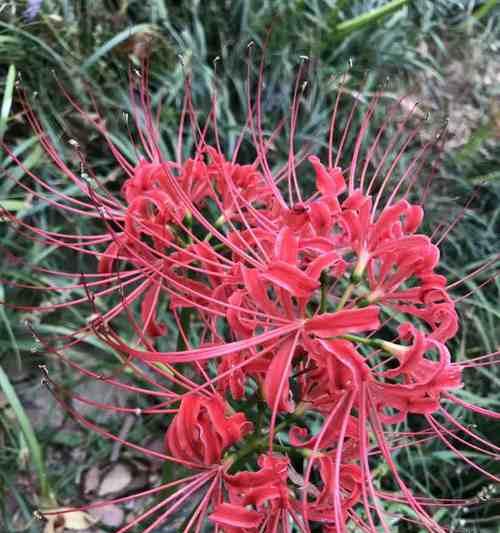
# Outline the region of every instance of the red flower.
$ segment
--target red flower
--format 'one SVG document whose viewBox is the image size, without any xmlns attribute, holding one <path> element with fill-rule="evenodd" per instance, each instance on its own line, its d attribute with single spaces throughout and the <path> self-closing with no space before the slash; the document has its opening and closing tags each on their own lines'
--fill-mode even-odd
<svg viewBox="0 0 500 533">
<path fill-rule="evenodd" d="M 220 463 L 223 451 L 244 438 L 252 429 L 252 423 L 247 421 L 243 413 L 237 413 L 231 416 L 226 416 L 229 406 L 220 398 L 216 396 L 209 398 L 193 395 L 183 396 L 179 410 L 169 427 L 165 436 L 165 442 L 166 448 L 174 457 L 207 466 Z"/>
<path fill-rule="evenodd" d="M 439 247 L 418 231 L 424 215 L 423 206 L 408 199 L 417 176 L 405 170 L 390 191 L 390 183 L 403 153 L 383 153 L 381 163 L 373 163 L 385 125 L 364 155 L 363 169 L 359 164 L 374 103 L 367 110 L 360 129 L 354 132 L 352 159 L 342 152 L 351 122 L 349 118 L 333 162 L 335 113 L 329 142 L 327 166 L 304 146 L 304 157 L 295 157 L 292 138 L 287 162 L 281 170 L 271 165 L 270 146 L 278 131 L 268 137 L 261 126 L 260 102 L 249 105 L 248 116 L 255 158 L 244 162 L 238 147 L 233 154 L 224 154 L 216 131 L 217 148 L 206 143 L 210 135 L 193 122 L 193 138 L 198 140 L 189 159 L 181 159 L 186 147 L 178 146 L 179 161 L 168 161 L 159 148 L 151 110 L 141 108 L 147 117 L 136 117 L 143 145 L 133 165 L 112 142 L 103 122 L 94 122 L 126 177 L 118 199 L 97 178 L 89 182 L 66 167 L 28 106 L 25 111 L 50 158 L 83 196 L 72 197 L 25 169 L 29 182 L 18 185 L 55 208 L 100 224 L 100 231 L 88 235 L 61 233 L 40 228 L 28 220 L 7 214 L 20 233 L 57 248 L 94 258 L 94 271 L 74 273 L 76 282 L 35 288 L 45 291 L 84 291 L 86 296 L 35 308 L 40 312 L 91 303 L 92 314 L 74 337 L 58 339 L 67 345 L 93 334 L 122 357 L 141 381 L 140 387 L 111 376 L 105 383 L 157 401 L 143 413 L 161 415 L 166 427 L 165 453 L 153 452 L 111 434 L 67 407 L 80 422 L 109 438 L 194 471 L 194 475 L 169 481 L 164 487 L 178 491 L 134 521 L 133 525 L 166 506 L 148 531 L 168 520 L 198 492 L 200 496 L 186 529 L 202 530 L 208 520 L 228 533 L 290 531 L 291 523 L 307 533 L 316 522 L 327 532 L 341 533 L 351 526 L 364 531 L 389 531 L 383 508 L 386 501 L 410 506 L 413 520 L 433 532 L 441 531 L 425 505 L 447 503 L 416 496 L 397 470 L 393 451 L 435 437 L 472 467 L 497 480 L 456 447 L 457 442 L 493 457 L 499 448 L 467 429 L 444 408 L 451 401 L 476 413 L 496 419 L 500 416 L 452 395 L 462 386 L 461 367 L 497 363 L 497 353 L 465 363 L 455 363 L 445 343 L 456 335 L 460 323 L 446 278 L 438 273 Z M 96 378 L 103 378 L 77 365 L 53 339 L 43 345 L 78 371 Z M 411 414 L 429 425 L 423 433 L 399 430 L 398 425 Z M 313 166 L 315 188 L 307 198 L 300 185 Z M 35 266 L 45 277 L 69 278 L 72 274 Z M 383 463 L 393 491 L 378 489 Z M 117 411 L 137 412 L 78 397 L 78 401 Z M 294 98 L 291 131 L 295 131 L 298 100 Z M 195 119 L 188 96 L 184 116 Z M 377 191 L 378 175 L 387 161 L 387 170 Z M 451 424 L 451 429 L 438 421 L 438 414 Z M 144 105 L 147 87 L 141 82 Z"/>
<path fill-rule="evenodd" d="M 228 492 L 230 503 L 223 503 L 216 506 L 213 513 L 208 517 L 211 521 L 222 527 L 226 533 L 251 533 L 259 531 L 271 532 L 276 529 L 276 524 L 283 521 L 282 512 L 286 514 L 289 507 L 289 498 L 287 484 L 289 460 L 284 457 L 273 455 L 261 455 L 258 460 L 260 468 L 257 472 L 241 472 L 234 475 L 226 475 L 224 479 L 225 488 Z"/>
</svg>

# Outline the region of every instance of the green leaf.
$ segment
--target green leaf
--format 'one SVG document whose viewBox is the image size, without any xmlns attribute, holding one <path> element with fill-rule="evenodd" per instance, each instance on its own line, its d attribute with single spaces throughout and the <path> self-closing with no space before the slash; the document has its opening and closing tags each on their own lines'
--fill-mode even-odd
<svg viewBox="0 0 500 533">
<path fill-rule="evenodd" d="M 41 39 L 37 38 L 36 36 L 13 25 L 0 21 L 0 27 L 4 28 L 12 32 L 25 39 L 34 43 L 41 49 L 47 52 L 48 55 L 64 70 L 70 75 L 70 71 L 64 61 L 63 58 Z"/>
<path fill-rule="evenodd" d="M 0 207 L 1 207 L 6 210 L 9 211 L 17 212 L 21 210 L 26 206 L 26 202 L 23 200 L 3 200 L 1 201 L 0 202 Z"/>
<path fill-rule="evenodd" d="M 17 363 L 20 370 L 22 366 L 21 357 L 19 349 L 16 338 L 14 334 L 8 317 L 5 310 L 5 306 L 0 305 L 0 318 L 3 322 L 7 331 L 8 336 L 10 340 L 11 346 L 13 350 L 16 357 Z M 3 286 L 4 285 L 0 284 L 0 301 L 5 301 L 4 290 Z"/>
<path fill-rule="evenodd" d="M 19 426 L 26 441 L 30 454 L 32 462 L 37 473 L 40 489 L 40 494 L 43 504 L 55 505 L 55 497 L 50 487 L 45 467 L 42 451 L 35 434 L 32 426 L 20 402 L 14 389 L 1 365 L 0 367 L 0 387 L 16 416 Z"/>
<path fill-rule="evenodd" d="M 408 4 L 408 0 L 393 0 L 384 5 L 362 14 L 350 20 L 345 21 L 335 26 L 335 32 L 345 36 L 365 27 L 373 25 L 381 19 L 404 7 L 404 6 Z"/>
<path fill-rule="evenodd" d="M 477 20 L 479 20 L 483 18 L 488 15 L 490 11 L 497 7 L 498 3 L 499 0 L 489 0 L 479 8 L 473 13 L 473 17 Z"/>
<path fill-rule="evenodd" d="M 16 74 L 16 69 L 14 65 L 10 65 L 8 71 L 6 79 L 4 91 L 0 113 L 0 141 L 2 140 L 7 126 L 7 123 L 11 108 L 12 104 L 13 90 L 14 90 Z"/>
</svg>

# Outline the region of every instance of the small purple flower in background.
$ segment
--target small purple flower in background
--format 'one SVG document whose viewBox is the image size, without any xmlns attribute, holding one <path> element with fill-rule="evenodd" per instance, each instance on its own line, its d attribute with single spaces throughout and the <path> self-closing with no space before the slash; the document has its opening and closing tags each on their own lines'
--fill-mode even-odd
<svg viewBox="0 0 500 533">
<path fill-rule="evenodd" d="M 34 19 L 40 10 L 42 5 L 43 0 L 28 0 L 27 7 L 23 15 L 26 20 L 31 21 Z"/>
</svg>

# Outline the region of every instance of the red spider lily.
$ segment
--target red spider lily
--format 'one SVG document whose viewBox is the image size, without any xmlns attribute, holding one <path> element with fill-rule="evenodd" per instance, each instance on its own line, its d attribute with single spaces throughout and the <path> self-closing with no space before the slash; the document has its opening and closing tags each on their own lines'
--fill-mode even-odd
<svg viewBox="0 0 500 533">
<path fill-rule="evenodd" d="M 64 337 L 61 350 L 42 340 L 44 347 L 82 373 L 93 375 L 66 356 L 63 349 L 93 334 L 122 357 L 126 365 L 149 386 L 140 388 L 109 376 L 106 383 L 159 401 L 142 413 L 168 415 L 163 458 L 196 473 L 164 484 L 178 491 L 121 529 L 121 533 L 157 513 L 147 532 L 167 521 L 197 492 L 200 499 L 184 529 L 198 531 L 208 522 L 227 532 L 317 530 L 341 533 L 353 524 L 363 531 L 391 531 L 385 502 L 407 503 L 414 521 L 431 532 L 445 531 L 431 516 L 433 505 L 452 505 L 451 500 L 434 500 L 418 495 L 398 471 L 393 451 L 437 438 L 463 460 L 495 481 L 499 479 L 458 449 L 462 444 L 495 458 L 499 449 L 461 424 L 442 406 L 451 401 L 476 413 L 498 419 L 498 414 L 468 403 L 451 393 L 462 387 L 461 367 L 498 363 L 498 352 L 463 364 L 454 362 L 446 343 L 457 334 L 459 320 L 446 278 L 438 273 L 439 249 L 428 237 L 418 232 L 424 216 L 423 206 L 412 199 L 414 186 L 430 144 L 422 145 L 400 176 L 396 170 L 415 134 L 413 129 L 400 144 L 391 139 L 384 150 L 381 139 L 388 125 L 385 121 L 362 159 L 361 152 L 378 100 L 370 104 L 354 137 L 352 154 L 345 148 L 353 113 L 335 144 L 341 88 L 329 126 L 329 149 L 324 162 L 306 146 L 296 155 L 291 135 L 288 159 L 281 168 L 272 161 L 271 143 L 281 130 L 264 135 L 261 104 L 262 68 L 255 101 L 249 100 L 247 124 L 232 155 L 226 157 L 219 143 L 214 107 L 206 127 L 198 125 L 188 93 L 182 116 L 190 119 L 197 146 L 185 161 L 181 142 L 176 162 L 165 159 L 158 146 L 158 126 L 149 105 L 146 75 L 140 79 L 140 110 L 134 105 L 141 143 L 139 160 L 131 164 L 114 144 L 102 121 L 93 121 L 126 177 L 118 199 L 88 170 L 89 180 L 75 174 L 63 162 L 28 105 L 25 114 L 55 165 L 75 184 L 84 198 L 68 196 L 23 167 L 33 186 L 20 182 L 19 186 L 58 209 L 92 219 L 88 236 L 53 232 L 8 215 L 23 235 L 94 259 L 94 273 L 78 274 L 78 281 L 59 290 L 85 289 L 85 297 L 27 310 L 50 311 L 90 302 L 95 315 L 72 337 Z M 75 417 L 93 430 L 147 454 L 146 450 L 111 434 L 72 411 Z M 423 433 L 400 430 L 410 413 L 429 425 Z M 240 161 L 240 147 L 247 134 L 257 155 L 253 161 Z M 300 184 L 310 168 L 315 174 L 315 191 L 304 199 Z M 300 99 L 299 82 L 294 93 L 290 130 L 295 133 Z M 382 490 L 377 465 L 385 465 L 394 490 Z M 65 279 L 70 274 L 39 268 L 40 272 Z M 162 349 L 171 340 L 177 340 L 177 350 Z M 62 404 L 56 383 L 49 382 Z M 212 128 L 216 142 L 207 142 Z M 77 401 L 98 404 L 79 396 Z M 451 427 L 438 422 L 442 415 Z"/>
<path fill-rule="evenodd" d="M 222 457 L 222 452 L 233 444 L 243 439 L 244 436 L 252 430 L 252 424 L 246 420 L 244 413 L 237 413 L 227 419 L 225 411 L 229 407 L 219 396 L 208 399 L 200 396 L 188 395 L 183 397 L 178 412 L 171 423 L 165 436 L 166 449 L 171 451 L 172 455 L 205 465 L 218 464 Z"/>
<path fill-rule="evenodd" d="M 289 463 L 288 458 L 269 455 L 261 455 L 258 460 L 259 470 L 255 472 L 240 472 L 234 475 L 225 475 L 225 485 L 228 491 L 228 497 L 231 503 L 223 503 L 216 506 L 213 513 L 209 517 L 211 521 L 221 526 L 224 531 L 228 533 L 239 531 L 243 532 L 271 531 L 276 530 L 276 523 L 289 520 L 286 515 L 289 511 L 290 507 L 287 483 Z M 256 510 L 248 509 L 255 506 Z"/>
</svg>

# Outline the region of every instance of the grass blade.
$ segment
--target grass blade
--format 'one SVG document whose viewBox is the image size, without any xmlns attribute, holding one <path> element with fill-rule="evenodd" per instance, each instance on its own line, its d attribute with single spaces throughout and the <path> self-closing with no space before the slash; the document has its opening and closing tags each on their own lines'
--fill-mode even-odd
<svg viewBox="0 0 500 533">
<path fill-rule="evenodd" d="M 43 454 L 31 424 L 24 410 L 14 389 L 1 365 L 0 366 L 0 387 L 15 414 L 21 430 L 26 440 L 30 453 L 31 458 L 39 480 L 41 502 L 44 505 L 55 505 L 55 497 L 50 487 L 43 458 Z"/>
<path fill-rule="evenodd" d="M 7 127 L 7 123 L 11 108 L 12 104 L 13 91 L 15 86 L 16 70 L 15 66 L 11 64 L 9 67 L 6 79 L 4 91 L 0 113 L 0 141 L 3 140 L 4 133 Z"/>
<path fill-rule="evenodd" d="M 335 30 L 343 36 L 347 35 L 364 27 L 369 26 L 375 23 L 379 20 L 402 8 L 408 4 L 408 0 L 393 0 L 384 5 L 362 14 L 350 20 L 341 23 L 336 26 Z"/>
</svg>

